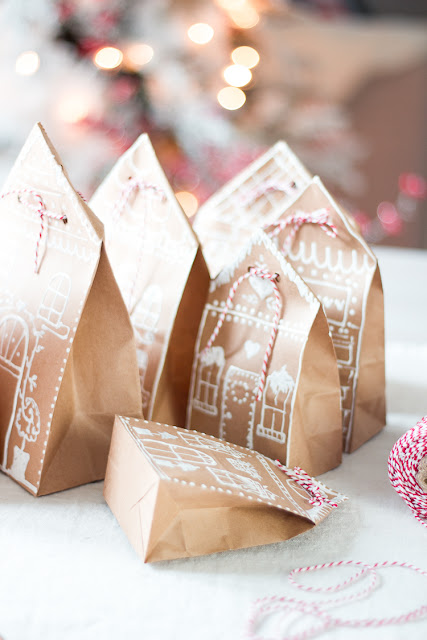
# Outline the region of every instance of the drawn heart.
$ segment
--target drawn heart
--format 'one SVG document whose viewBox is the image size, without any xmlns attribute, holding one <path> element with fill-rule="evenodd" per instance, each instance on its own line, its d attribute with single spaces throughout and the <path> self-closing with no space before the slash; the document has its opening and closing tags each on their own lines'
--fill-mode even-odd
<svg viewBox="0 0 427 640">
<path fill-rule="evenodd" d="M 251 340 L 247 340 L 244 344 L 244 348 L 247 358 L 249 359 L 258 353 L 260 349 L 260 344 Z"/>
<path fill-rule="evenodd" d="M 249 283 L 261 300 L 263 300 L 272 293 L 273 287 L 270 281 L 256 276 L 251 276 L 249 279 Z"/>
</svg>

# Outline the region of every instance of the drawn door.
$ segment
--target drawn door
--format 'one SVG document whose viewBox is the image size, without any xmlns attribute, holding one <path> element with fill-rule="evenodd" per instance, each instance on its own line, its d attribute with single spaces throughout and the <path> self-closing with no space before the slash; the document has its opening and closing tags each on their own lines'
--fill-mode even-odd
<svg viewBox="0 0 427 640">
<path fill-rule="evenodd" d="M 233 365 L 228 368 L 225 378 L 222 398 L 220 430 L 219 437 L 223 439 L 227 439 L 238 445 L 251 448 L 252 444 L 255 415 L 256 397 L 256 390 L 259 383 L 259 375 L 255 373 L 241 369 Z"/>
<path fill-rule="evenodd" d="M 7 468 L 9 442 L 15 416 L 18 399 L 28 348 L 29 334 L 27 324 L 17 315 L 8 315 L 3 318 L 0 323 L 0 446 L 3 453 L 2 467 Z"/>
</svg>

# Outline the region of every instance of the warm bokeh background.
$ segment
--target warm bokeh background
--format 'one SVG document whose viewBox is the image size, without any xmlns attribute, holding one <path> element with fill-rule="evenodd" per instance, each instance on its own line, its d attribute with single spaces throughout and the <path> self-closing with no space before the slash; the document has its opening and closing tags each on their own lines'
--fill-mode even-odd
<svg viewBox="0 0 427 640">
<path fill-rule="evenodd" d="M 0 179 L 4 179 L 34 121 L 41 120 L 60 153 L 77 188 L 89 196 L 113 163 L 141 132 L 148 131 L 175 192 L 189 215 L 194 215 L 198 204 L 279 138 L 286 140 L 312 172 L 319 174 L 331 190 L 356 217 L 369 242 L 427 248 L 426 181 L 427 165 L 425 137 L 427 47 L 425 2 L 373 0 L 315 0 L 308 2 L 269 0 L 44 0 L 4 0 L 0 8 L 2 29 L 1 64 Z"/>
</svg>

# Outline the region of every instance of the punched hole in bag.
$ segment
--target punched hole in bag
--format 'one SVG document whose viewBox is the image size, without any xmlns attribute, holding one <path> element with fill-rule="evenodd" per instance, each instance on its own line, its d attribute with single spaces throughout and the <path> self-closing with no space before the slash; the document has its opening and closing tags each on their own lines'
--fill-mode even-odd
<svg viewBox="0 0 427 640">
<path fill-rule="evenodd" d="M 47 231 L 48 225 L 45 225 L 45 219 L 61 220 L 65 225 L 68 221 L 66 214 L 57 214 L 48 210 L 41 195 L 33 189 L 21 189 L 19 190 L 11 190 L 0 195 L 0 200 L 10 196 L 16 195 L 19 203 L 24 205 L 40 217 L 40 229 L 36 244 L 34 268 L 34 272 L 38 273 L 40 267 L 41 259 L 39 255 L 40 247 L 45 231 Z M 39 202 L 35 204 L 22 196 L 31 196 Z"/>
<path fill-rule="evenodd" d="M 201 357 L 209 351 L 217 337 L 222 326 L 233 299 L 239 286 L 248 278 L 255 276 L 265 280 L 269 280 L 272 284 L 275 298 L 275 312 L 273 320 L 273 326 L 264 356 L 256 400 L 259 401 L 262 399 L 267 373 L 268 365 L 278 330 L 282 306 L 282 302 L 280 293 L 276 283 L 281 279 L 278 273 L 272 273 L 257 267 L 249 267 L 247 273 L 242 274 L 233 284 L 230 289 L 228 295 L 225 305 L 219 317 L 216 325 L 205 347 L 201 353 Z"/>
</svg>

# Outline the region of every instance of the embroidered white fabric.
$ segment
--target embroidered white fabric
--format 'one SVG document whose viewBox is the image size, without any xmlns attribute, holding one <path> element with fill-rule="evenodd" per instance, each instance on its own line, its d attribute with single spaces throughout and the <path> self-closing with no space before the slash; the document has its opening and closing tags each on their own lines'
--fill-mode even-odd
<svg viewBox="0 0 427 640">
<path fill-rule="evenodd" d="M 427 412 L 427 298 L 424 293 L 427 270 L 427 252 L 384 248 L 378 250 L 385 290 L 386 310 L 388 427 L 352 455 L 345 455 L 342 466 L 322 476 L 321 480 L 348 495 L 350 499 L 312 531 L 284 543 L 187 560 L 145 565 L 138 559 L 102 497 L 102 482 L 45 497 L 35 499 L 5 475 L 0 475 L 0 635 L 6 640 L 95 640 L 132 639 L 239 640 L 243 635 L 251 604 L 256 598 L 290 591 L 286 576 L 292 568 L 343 559 L 362 560 L 368 562 L 389 560 L 406 561 L 427 570 L 426 533 L 390 485 L 387 474 L 387 457 L 395 441 Z M 402 570 L 397 581 L 391 573 L 384 572 L 382 585 L 371 599 L 356 605 L 362 617 L 403 612 L 425 602 L 425 586 L 422 577 Z M 425 639 L 427 624 L 426 620 L 408 626 L 363 630 L 363 638 L 376 640 Z M 339 629 L 320 637 L 348 640 L 359 637 L 357 630 Z"/>
</svg>

